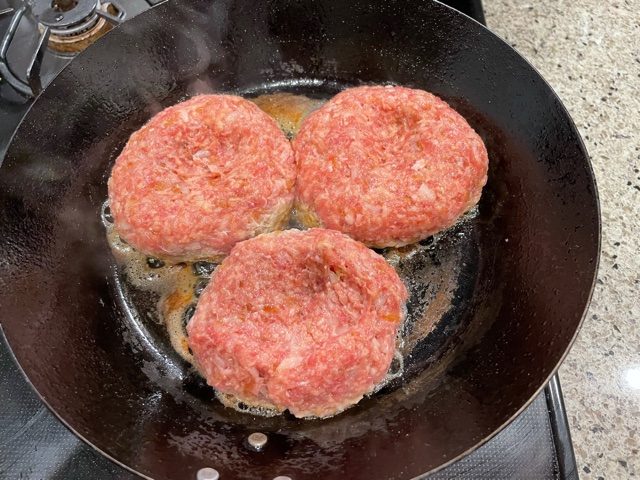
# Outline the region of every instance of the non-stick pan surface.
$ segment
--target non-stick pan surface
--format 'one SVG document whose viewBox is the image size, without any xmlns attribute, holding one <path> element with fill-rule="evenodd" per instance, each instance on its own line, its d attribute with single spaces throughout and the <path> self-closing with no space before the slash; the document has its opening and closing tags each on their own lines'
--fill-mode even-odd
<svg viewBox="0 0 640 480">
<path fill-rule="evenodd" d="M 571 119 L 548 85 L 515 51 L 474 21 L 438 3 L 426 1 L 315 0 L 235 1 L 185 0 L 166 3 L 122 25 L 74 60 L 36 102 L 17 132 L 0 171 L 0 308 L 3 330 L 23 370 L 40 395 L 68 426 L 98 449 L 140 474 L 159 479 L 190 479 L 205 465 L 219 470 L 222 480 L 264 478 L 287 475 L 296 480 L 316 478 L 334 479 L 411 478 L 440 467 L 490 437 L 523 408 L 554 372 L 575 336 L 591 293 L 599 249 L 599 213 L 593 176 L 586 152 Z M 485 140 L 490 155 L 490 175 L 477 213 L 432 244 L 424 241 L 416 261 L 400 267 L 402 275 L 423 279 L 411 287 L 410 314 L 437 319 L 436 327 L 408 353 L 404 378 L 332 420 L 302 421 L 286 415 L 270 419 L 243 414 L 221 406 L 169 347 L 164 337 L 131 306 L 108 246 L 99 214 L 110 168 L 129 135 L 160 109 L 200 92 L 221 91 L 253 95 L 270 91 L 290 91 L 326 97 L 349 85 L 388 82 L 423 88 L 440 95 L 465 116 Z M 246 437 L 259 430 L 270 438 L 262 453 L 247 448 Z"/>
</svg>

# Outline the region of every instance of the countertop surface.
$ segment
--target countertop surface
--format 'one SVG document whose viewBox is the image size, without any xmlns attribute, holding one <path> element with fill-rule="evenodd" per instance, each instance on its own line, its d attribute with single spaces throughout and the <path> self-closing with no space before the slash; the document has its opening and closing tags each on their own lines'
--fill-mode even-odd
<svg viewBox="0 0 640 480">
<path fill-rule="evenodd" d="M 601 204 L 603 228 L 601 261 L 596 288 L 584 324 L 575 344 L 560 369 L 560 374 L 579 471 L 582 479 L 625 479 L 640 476 L 640 235 L 640 1 L 560 0 L 484 0 L 488 27 L 513 46 L 538 69 L 559 95 L 572 115 L 584 139 L 595 170 Z"/>
</svg>

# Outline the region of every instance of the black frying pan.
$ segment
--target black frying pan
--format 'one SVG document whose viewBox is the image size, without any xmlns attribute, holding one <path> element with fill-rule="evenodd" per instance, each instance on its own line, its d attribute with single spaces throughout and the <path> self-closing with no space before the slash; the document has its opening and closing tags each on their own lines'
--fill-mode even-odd
<svg viewBox="0 0 640 480">
<path fill-rule="evenodd" d="M 166 3 L 122 25 L 73 61 L 35 103 L 14 138 L 0 172 L 0 308 L 3 330 L 24 372 L 44 400 L 67 425 L 102 452 L 140 474 L 155 478 L 193 479 L 201 467 L 217 468 L 222 480 L 287 475 L 296 480 L 319 478 L 333 479 L 410 478 L 438 468 L 487 440 L 522 410 L 554 373 L 575 337 L 591 293 L 599 253 L 599 211 L 593 175 L 586 152 L 573 123 L 553 91 L 523 58 L 479 24 L 441 4 L 429 1 L 311 0 L 233 1 L 183 0 Z M 159 327 L 144 318 L 144 301 L 122 290 L 122 278 L 115 267 L 99 217 L 111 165 L 130 134 L 158 110 L 201 91 L 224 91 L 250 95 L 281 90 L 327 97 L 348 85 L 388 82 L 428 89 L 450 102 L 484 138 L 490 154 L 490 175 L 477 215 L 432 244 L 426 240 L 415 262 L 400 265 L 401 274 L 423 278 L 412 287 L 409 309 L 414 317 L 433 315 L 439 323 L 406 355 L 407 367 L 404 377 L 345 413 L 324 421 L 301 421 L 285 415 L 269 419 L 247 415 L 223 407 L 172 350 Z M 259 430 L 270 438 L 262 453 L 247 448 L 246 437 Z"/>
</svg>

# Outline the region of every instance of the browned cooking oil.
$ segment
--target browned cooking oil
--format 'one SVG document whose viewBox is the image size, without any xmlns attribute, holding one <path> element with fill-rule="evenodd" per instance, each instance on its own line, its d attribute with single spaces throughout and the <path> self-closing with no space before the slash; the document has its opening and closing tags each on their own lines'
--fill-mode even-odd
<svg viewBox="0 0 640 480">
<path fill-rule="evenodd" d="M 305 96 L 286 93 L 274 93 L 260 96 L 250 99 L 264 111 L 275 119 L 278 124 L 283 131 L 289 138 L 293 138 L 297 133 L 305 117 L 314 110 L 320 107 L 326 100 L 313 99 Z"/>
</svg>

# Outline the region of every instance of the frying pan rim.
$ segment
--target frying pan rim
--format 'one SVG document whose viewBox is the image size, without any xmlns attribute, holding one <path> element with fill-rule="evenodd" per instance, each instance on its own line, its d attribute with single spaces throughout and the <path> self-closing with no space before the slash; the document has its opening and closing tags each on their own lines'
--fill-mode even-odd
<svg viewBox="0 0 640 480">
<path fill-rule="evenodd" d="M 429 475 L 440 471 L 465 457 L 484 445 L 502 431 L 527 409 L 549 383 L 552 377 L 557 374 L 559 369 L 571 350 L 581 330 L 590 307 L 598 276 L 601 255 L 602 239 L 602 228 L 601 205 L 595 172 L 587 148 L 571 114 L 556 91 L 536 67 L 521 53 L 507 42 L 504 38 L 473 18 L 443 3 L 439 0 L 430 0 L 456 13 L 464 16 L 481 27 L 487 32 L 511 49 L 525 62 L 542 81 L 543 85 L 547 87 L 551 97 L 557 101 L 561 111 L 569 121 L 569 127 L 575 131 L 579 147 L 586 161 L 587 170 L 593 189 L 593 196 L 595 201 L 597 230 L 596 243 L 597 248 L 591 284 L 582 314 L 575 331 L 571 339 L 557 363 L 543 383 L 527 401 L 509 418 L 498 428 L 473 446 L 439 466 L 410 480 L 420 480 Z"/>
<path fill-rule="evenodd" d="M 544 381 L 518 410 L 491 433 L 466 450 L 442 464 L 411 479 L 419 480 L 444 469 L 475 451 L 491 440 L 502 431 L 526 410 L 548 384 L 552 377 L 556 374 L 572 348 L 583 325 L 594 293 L 599 270 L 601 255 L 602 233 L 601 205 L 595 172 L 587 149 L 583 139 L 570 113 L 555 90 L 536 67 L 522 54 L 503 38 L 475 19 L 443 3 L 439 0 L 429 0 L 466 19 L 476 24 L 487 34 L 492 36 L 514 52 L 533 72 L 542 81 L 542 85 L 547 88 L 549 97 L 557 102 L 560 111 L 568 121 L 568 125 L 576 134 L 578 147 L 586 161 L 586 173 L 593 189 L 593 197 L 595 204 L 597 234 L 596 239 L 596 254 L 593 269 L 593 277 L 580 319 L 573 335 L 556 364 Z M 141 478 L 152 480 L 154 479 L 135 470 L 112 456 L 95 445 L 69 425 L 43 397 L 33 384 L 17 359 L 0 320 L 0 331 L 8 347 L 12 359 L 26 382 L 48 409 L 66 428 L 87 445 L 109 460 Z M 34 99 L 11 136 L 5 156 L 12 147 L 14 138 L 35 104 L 48 87 Z M 144 15 L 158 7 L 176 2 L 173 0 L 160 3 L 134 16 L 128 20 Z M 51 85 L 63 73 L 72 62 L 68 62 L 52 80 Z M 83 56 L 84 51 L 78 54 L 74 59 Z M 0 161 L 0 169 L 3 163 L 4 157 Z M 102 40 L 98 39 L 94 44 Z"/>
<path fill-rule="evenodd" d="M 47 401 L 40 393 L 30 380 L 19 361 L 17 359 L 5 332 L 1 321 L 0 323 L 0 332 L 7 346 L 11 358 L 28 385 L 46 407 L 62 424 L 65 427 L 74 435 L 101 455 L 116 464 L 124 468 L 128 471 L 144 479 L 150 480 L 154 480 L 153 477 L 149 477 L 134 470 L 130 467 L 116 459 L 101 449 L 96 446 L 73 428 L 67 422 Z"/>
</svg>

